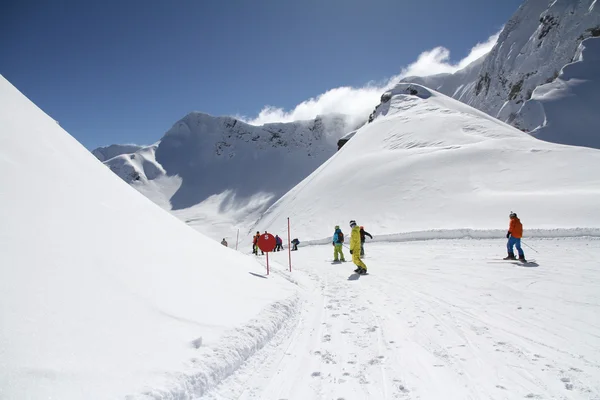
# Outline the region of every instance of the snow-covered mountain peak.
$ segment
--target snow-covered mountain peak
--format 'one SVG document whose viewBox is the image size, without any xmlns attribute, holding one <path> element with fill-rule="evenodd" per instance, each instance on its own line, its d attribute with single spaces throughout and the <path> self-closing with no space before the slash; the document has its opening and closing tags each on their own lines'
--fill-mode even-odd
<svg viewBox="0 0 600 400">
<path fill-rule="evenodd" d="M 526 0 L 504 27 L 495 46 L 487 55 L 454 74 L 444 74 L 426 77 L 409 77 L 402 81 L 425 85 L 472 106 L 527 132 L 540 128 L 544 129 L 551 126 L 539 121 L 544 112 L 538 108 L 524 105 L 531 98 L 537 87 L 555 81 L 565 66 L 579 59 L 581 43 L 591 37 L 600 36 L 600 7 L 596 0 Z M 537 131 L 536 136 L 561 143 L 594 146 L 596 134 L 581 131 L 575 141 L 568 132 L 545 135 Z M 596 91 L 584 101 L 578 101 L 578 115 L 586 114 L 585 120 L 595 121 L 587 127 L 598 126 L 596 105 L 600 99 L 600 94 Z M 561 118 L 559 109 L 554 109 L 554 118 L 571 119 L 567 111 Z M 592 69 L 588 68 L 587 79 L 593 79 Z M 600 73 L 596 67 L 596 76 Z"/>
<path fill-rule="evenodd" d="M 176 122 L 156 145 L 139 148 L 134 153 L 121 154 L 121 147 L 110 148 L 116 156 L 104 162 L 112 171 L 163 208 L 172 211 L 182 219 L 206 234 L 215 234 L 214 226 L 223 227 L 216 236 L 226 236 L 237 227 L 252 223 L 271 204 L 325 161 L 337 151 L 337 140 L 347 132 L 356 128 L 347 116 L 339 114 L 320 115 L 314 119 L 289 123 L 272 123 L 259 126 L 251 125 L 232 117 L 216 117 L 200 112 L 193 112 Z M 109 153 L 106 149 L 94 153 L 101 156 Z"/>
<path fill-rule="evenodd" d="M 382 102 L 374 112 L 372 122 L 360 128 L 339 152 L 272 206 L 255 226 L 257 230 L 271 230 L 284 226 L 286 216 L 293 221 L 293 235 L 305 240 L 327 238 L 332 227 L 353 219 L 381 235 L 435 230 L 474 229 L 491 229 L 504 224 L 504 219 L 509 210 L 516 210 L 527 216 L 527 223 L 530 228 L 599 226 L 600 220 L 596 211 L 600 196 L 595 170 L 600 169 L 600 151 L 559 145 L 541 141 L 457 100 L 419 85 L 401 84 L 382 95 Z M 343 207 L 331 207 L 331 199 L 343 199 Z M 577 207 L 565 209 L 567 203 L 577 203 Z"/>
<path fill-rule="evenodd" d="M 400 83 L 382 95 L 380 104 L 376 108 L 373 114 L 373 121 L 386 117 L 396 117 L 412 129 L 404 130 L 394 138 L 392 148 L 396 149 L 400 148 L 454 146 L 480 142 L 485 140 L 503 138 L 526 137 L 523 133 L 510 129 L 508 125 L 482 112 L 449 97 L 420 85 L 414 84 Z M 412 127 L 411 121 L 418 120 L 431 116 L 439 113 L 445 116 L 445 125 L 443 130 L 430 130 L 416 129 Z M 392 119 L 392 123 L 398 123 L 397 119 Z"/>
</svg>

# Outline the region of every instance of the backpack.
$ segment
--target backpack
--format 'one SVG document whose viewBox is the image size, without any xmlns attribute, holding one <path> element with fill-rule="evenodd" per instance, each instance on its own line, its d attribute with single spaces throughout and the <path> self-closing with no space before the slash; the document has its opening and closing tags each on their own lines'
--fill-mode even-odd
<svg viewBox="0 0 600 400">
<path fill-rule="evenodd" d="M 344 234 L 341 232 L 340 232 L 336 235 L 338 235 L 338 243 L 344 243 Z"/>
</svg>

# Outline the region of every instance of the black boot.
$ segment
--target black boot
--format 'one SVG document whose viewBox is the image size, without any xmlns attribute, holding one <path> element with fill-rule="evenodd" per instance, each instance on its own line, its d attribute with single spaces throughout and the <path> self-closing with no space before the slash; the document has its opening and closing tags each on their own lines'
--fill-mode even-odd
<svg viewBox="0 0 600 400">
<path fill-rule="evenodd" d="M 509 252 L 507 257 L 503 258 L 505 260 L 516 260 L 516 258 L 514 254 Z"/>
<path fill-rule="evenodd" d="M 526 260 L 524 256 L 525 255 L 519 255 L 519 256 L 518 260 L 524 262 L 526 262 Z"/>
</svg>

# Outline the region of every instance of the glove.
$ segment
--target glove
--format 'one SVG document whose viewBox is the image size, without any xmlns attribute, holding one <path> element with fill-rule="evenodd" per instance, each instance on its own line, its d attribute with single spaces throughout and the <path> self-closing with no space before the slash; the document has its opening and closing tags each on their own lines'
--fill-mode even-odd
<svg viewBox="0 0 600 400">
<path fill-rule="evenodd" d="M 353 250 L 348 251 L 351 253 L 349 254 L 353 254 Z"/>
<path fill-rule="evenodd" d="M 510 233 L 509 231 L 506 235 L 506 238 L 509 238 L 510 237 Z"/>
</svg>

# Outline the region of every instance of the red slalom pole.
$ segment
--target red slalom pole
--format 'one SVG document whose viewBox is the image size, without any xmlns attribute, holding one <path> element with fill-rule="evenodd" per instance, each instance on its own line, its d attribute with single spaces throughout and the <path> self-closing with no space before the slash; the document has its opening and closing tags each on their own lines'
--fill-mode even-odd
<svg viewBox="0 0 600 400">
<path fill-rule="evenodd" d="M 289 262 L 289 268 L 290 272 L 292 271 L 291 256 L 291 245 L 290 226 L 290 219 L 289 217 L 287 218 L 288 224 L 288 244 Z"/>
</svg>

